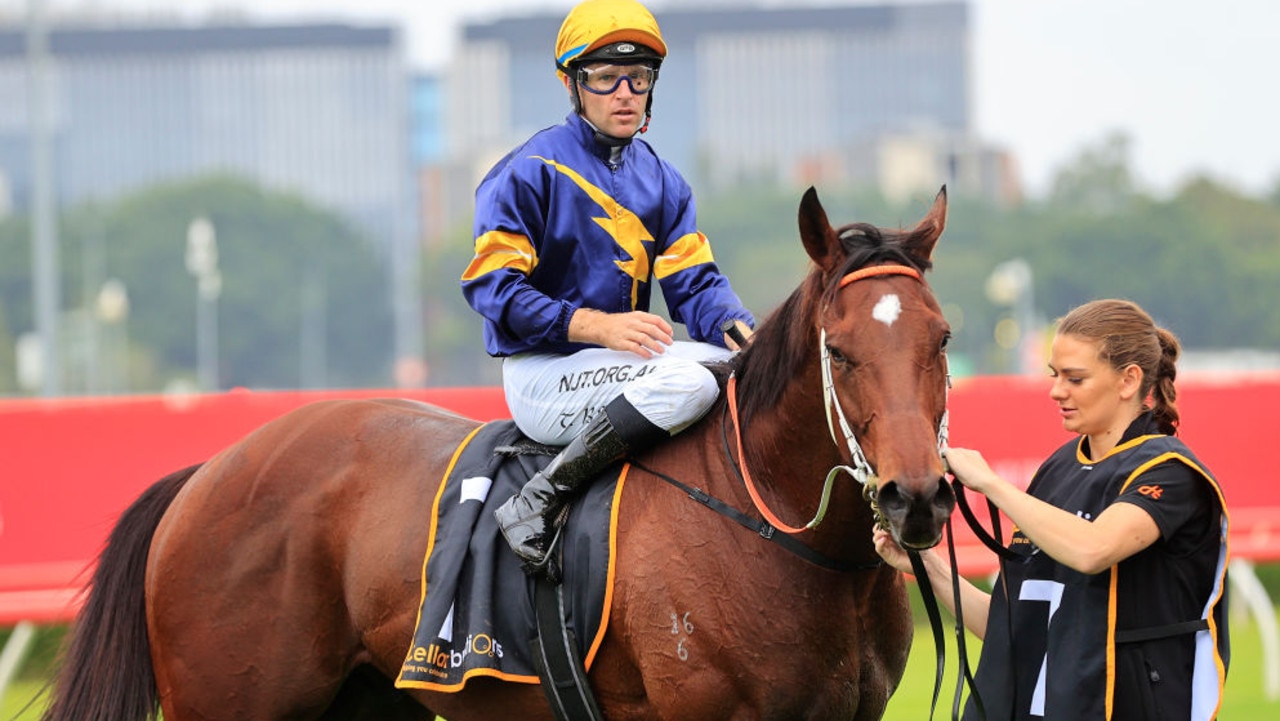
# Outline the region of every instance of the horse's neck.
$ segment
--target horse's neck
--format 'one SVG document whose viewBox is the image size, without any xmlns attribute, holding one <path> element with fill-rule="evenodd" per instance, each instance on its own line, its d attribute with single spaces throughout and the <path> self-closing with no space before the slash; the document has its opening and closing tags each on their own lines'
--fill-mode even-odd
<svg viewBox="0 0 1280 721">
<path fill-rule="evenodd" d="M 796 382 L 785 392 L 781 401 L 775 408 L 759 413 L 743 431 L 743 451 L 746 469 L 750 474 L 764 503 L 782 520 L 791 525 L 803 525 L 815 516 L 820 504 L 824 482 L 831 470 L 845 463 L 830 433 L 822 407 L 821 390 Z M 864 560 L 874 556 L 871 539 L 872 512 L 862 497 L 861 488 L 851 476 L 840 471 L 835 478 L 830 503 L 822 522 L 810 535 L 809 543 L 817 550 L 834 557 Z"/>
</svg>

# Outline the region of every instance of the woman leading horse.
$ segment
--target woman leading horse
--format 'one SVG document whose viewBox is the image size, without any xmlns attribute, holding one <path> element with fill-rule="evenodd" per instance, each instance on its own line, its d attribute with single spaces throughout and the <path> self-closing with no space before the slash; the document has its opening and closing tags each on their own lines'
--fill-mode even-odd
<svg viewBox="0 0 1280 721">
<path fill-rule="evenodd" d="M 588 673 L 593 692 L 608 719 L 877 719 L 904 671 L 912 630 L 902 574 L 879 562 L 870 539 L 875 516 L 860 479 L 900 544 L 918 549 L 936 544 L 954 502 L 937 451 L 945 433 L 948 326 L 923 276 L 945 223 L 945 192 L 916 228 L 897 232 L 860 223 L 833 229 L 812 189 L 801 200 L 798 227 L 813 268 L 735 359 L 728 387 L 710 413 L 680 436 L 637 457 L 618 509 L 617 560 L 608 631 Z M 100 558 L 86 605 L 77 621 L 46 721 L 141 720 L 161 709 L 166 721 L 218 719 L 447 719 L 552 718 L 539 688 L 477 677 L 456 693 L 393 688 L 414 628 L 430 506 L 453 453 L 479 422 L 417 402 L 381 400 L 314 403 L 270 422 L 204 463 L 161 480 L 123 514 Z M 650 474 L 675 478 L 790 536 L 806 559 L 743 529 Z M 833 570 L 811 558 L 821 557 L 852 570 Z"/>
</svg>

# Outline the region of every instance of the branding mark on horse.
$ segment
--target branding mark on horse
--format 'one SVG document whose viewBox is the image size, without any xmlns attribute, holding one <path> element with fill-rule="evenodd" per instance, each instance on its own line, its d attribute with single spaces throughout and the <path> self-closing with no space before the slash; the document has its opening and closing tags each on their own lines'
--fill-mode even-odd
<svg viewBox="0 0 1280 721">
<path fill-rule="evenodd" d="M 890 327 L 893 325 L 901 314 L 901 303 L 899 297 L 895 294 L 890 293 L 882 297 L 873 308 L 872 317 Z"/>
<path fill-rule="evenodd" d="M 688 611 L 682 617 L 676 612 L 671 612 L 672 630 L 673 635 L 681 636 L 678 641 L 676 652 L 678 658 L 682 661 L 687 661 L 689 656 L 689 652 L 685 644 L 694 629 L 694 625 L 690 622 Z"/>
</svg>

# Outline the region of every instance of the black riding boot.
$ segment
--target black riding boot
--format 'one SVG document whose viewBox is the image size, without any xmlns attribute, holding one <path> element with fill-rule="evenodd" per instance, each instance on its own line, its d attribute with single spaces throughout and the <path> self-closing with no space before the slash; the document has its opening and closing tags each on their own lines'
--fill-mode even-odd
<svg viewBox="0 0 1280 721">
<path fill-rule="evenodd" d="M 541 566 L 556 532 L 556 517 L 566 506 L 581 486 L 610 464 L 624 457 L 627 453 L 640 451 L 669 436 L 666 432 L 646 419 L 620 395 L 592 420 L 587 427 L 542 470 L 533 476 L 522 489 L 494 512 L 501 531 L 517 555 L 534 567 Z"/>
</svg>

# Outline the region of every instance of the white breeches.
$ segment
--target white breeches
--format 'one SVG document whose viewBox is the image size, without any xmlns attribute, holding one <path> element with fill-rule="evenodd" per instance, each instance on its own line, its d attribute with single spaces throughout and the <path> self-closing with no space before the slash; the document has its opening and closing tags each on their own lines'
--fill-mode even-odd
<svg viewBox="0 0 1280 721">
<path fill-rule="evenodd" d="M 719 395 L 713 374 L 700 362 L 725 360 L 732 356 L 732 352 L 711 344 L 679 341 L 668 347 L 662 355 L 646 360 L 632 353 L 600 348 L 587 349 L 570 355 L 520 354 L 506 358 L 503 365 L 503 385 L 508 406 L 517 425 L 523 433 L 542 444 L 566 446 L 605 405 L 621 394 L 649 421 L 674 435 L 703 416 Z"/>
</svg>

